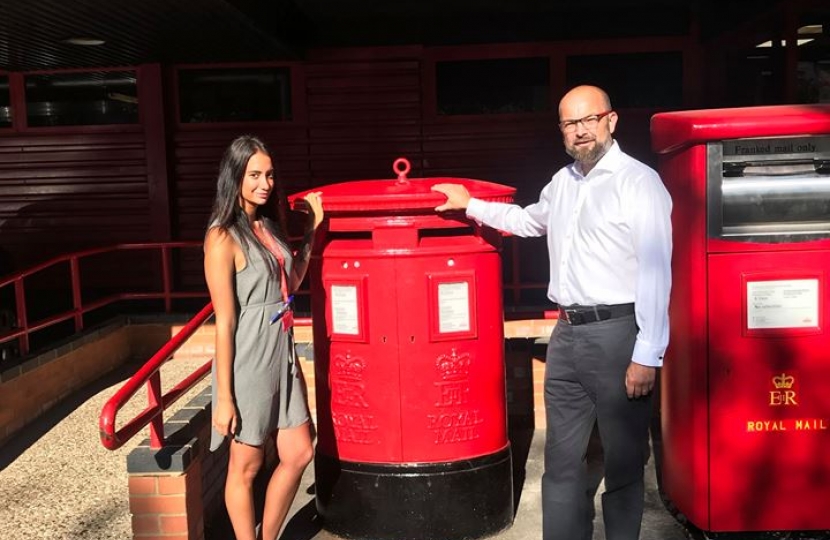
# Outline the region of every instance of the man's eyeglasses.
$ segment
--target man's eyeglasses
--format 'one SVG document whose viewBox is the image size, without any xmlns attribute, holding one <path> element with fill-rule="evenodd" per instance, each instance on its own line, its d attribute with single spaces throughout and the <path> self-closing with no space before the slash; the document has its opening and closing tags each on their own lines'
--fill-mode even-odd
<svg viewBox="0 0 830 540">
<path fill-rule="evenodd" d="M 613 110 L 609 110 L 598 114 L 589 115 L 579 119 L 562 121 L 558 124 L 563 133 L 572 133 L 577 130 L 577 125 L 581 123 L 586 130 L 593 131 L 597 127 L 600 120 L 613 112 Z"/>
</svg>

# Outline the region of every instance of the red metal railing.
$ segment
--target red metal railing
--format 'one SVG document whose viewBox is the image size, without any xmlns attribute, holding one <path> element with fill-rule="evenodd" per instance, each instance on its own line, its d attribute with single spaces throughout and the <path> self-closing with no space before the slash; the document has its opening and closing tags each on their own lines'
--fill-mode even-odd
<svg viewBox="0 0 830 540">
<path fill-rule="evenodd" d="M 0 335 L 0 344 L 18 340 L 19 355 L 29 354 L 31 334 L 73 318 L 76 333 L 84 329 L 84 314 L 122 300 L 164 299 L 165 311 L 172 311 L 172 300 L 179 298 L 195 298 L 208 296 L 205 291 L 195 292 L 177 292 L 172 290 L 172 269 L 171 252 L 175 249 L 202 247 L 202 241 L 181 241 L 179 242 L 120 244 L 109 247 L 92 249 L 59 256 L 29 269 L 0 280 L 0 290 L 10 286 L 14 288 L 16 323 L 14 328 Z M 112 295 L 84 303 L 82 296 L 80 261 L 85 258 L 106 253 L 136 250 L 158 250 L 161 254 L 161 266 L 162 290 L 154 292 L 129 292 Z M 65 263 L 69 265 L 69 277 L 72 295 L 72 308 L 35 322 L 30 322 L 26 299 L 25 280 L 34 275 Z"/>
<path fill-rule="evenodd" d="M 213 314 L 212 304 L 209 303 L 193 318 L 122 386 L 104 406 L 99 419 L 99 427 L 101 442 L 107 449 L 114 450 L 120 447 L 143 428 L 149 425 L 151 448 L 162 448 L 164 441 L 163 412 L 206 376 L 211 367 L 212 359 L 202 365 L 166 393 L 162 394 L 160 370 L 163 364 L 172 359 L 174 354 Z M 116 418 L 119 411 L 138 391 L 146 383 L 148 392 L 148 406 L 142 411 L 123 425 L 120 429 L 116 429 Z M 295 325 L 301 326 L 311 326 L 311 318 L 296 318 Z"/>
<path fill-rule="evenodd" d="M 99 427 L 101 442 L 107 449 L 114 450 L 120 447 L 145 426 L 150 425 L 151 448 L 161 448 L 164 439 L 163 428 L 163 411 L 176 401 L 203 378 L 210 370 L 212 360 L 208 361 L 193 372 L 166 393 L 162 395 L 160 368 L 213 314 L 212 304 L 210 302 L 194 317 L 170 340 L 161 347 L 116 393 L 103 407 L 99 420 Z M 136 393 L 143 384 L 147 384 L 149 405 L 120 429 L 116 430 L 116 417 L 118 412 Z"/>
</svg>

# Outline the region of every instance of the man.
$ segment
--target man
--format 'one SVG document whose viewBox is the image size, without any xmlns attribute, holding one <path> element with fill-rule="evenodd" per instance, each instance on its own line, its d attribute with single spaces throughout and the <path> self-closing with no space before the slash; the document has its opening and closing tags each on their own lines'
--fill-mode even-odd
<svg viewBox="0 0 830 540">
<path fill-rule="evenodd" d="M 559 305 L 560 316 L 548 346 L 545 379 L 546 432 L 545 469 L 542 482 L 544 540 L 591 540 L 593 503 L 588 496 L 585 454 L 591 432 L 596 421 L 604 450 L 605 491 L 601 499 L 607 540 L 636 540 L 639 536 L 644 503 L 644 473 L 653 385 L 668 342 L 668 306 L 671 277 L 671 200 L 656 172 L 624 153 L 612 137 L 618 120 L 606 92 L 594 86 L 578 86 L 567 93 L 559 103 L 560 126 L 566 151 L 575 161 L 557 172 L 541 193 L 539 201 L 526 207 L 473 199 L 462 185 L 441 183 L 432 188 L 448 198 L 436 211 L 465 209 L 468 217 L 498 229 L 523 237 L 547 235 L 550 263 L 549 298 Z"/>
</svg>

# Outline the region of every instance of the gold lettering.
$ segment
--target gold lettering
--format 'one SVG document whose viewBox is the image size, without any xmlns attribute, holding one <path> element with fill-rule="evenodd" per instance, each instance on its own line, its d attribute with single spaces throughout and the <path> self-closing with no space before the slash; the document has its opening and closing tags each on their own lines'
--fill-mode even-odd
<svg viewBox="0 0 830 540">
<path fill-rule="evenodd" d="M 770 421 L 772 420 L 759 420 L 757 421 L 747 421 L 746 428 L 746 432 L 765 432 L 784 431 L 788 431 L 788 427 L 784 420 Z"/>
<path fill-rule="evenodd" d="M 800 419 L 795 421 L 795 429 L 800 431 L 817 430 L 827 430 L 828 428 L 826 421 L 826 419 Z"/>
<path fill-rule="evenodd" d="M 769 391 L 770 397 L 769 406 L 781 406 L 798 405 L 796 398 L 796 392 L 793 390 L 781 391 L 779 390 Z"/>
</svg>

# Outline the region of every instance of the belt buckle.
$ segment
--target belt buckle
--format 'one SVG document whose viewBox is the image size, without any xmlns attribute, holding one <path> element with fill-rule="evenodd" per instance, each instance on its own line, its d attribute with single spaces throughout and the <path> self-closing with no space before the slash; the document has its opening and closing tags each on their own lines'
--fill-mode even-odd
<svg viewBox="0 0 830 540">
<path fill-rule="evenodd" d="M 576 310 L 563 309 L 563 314 L 564 312 L 566 322 L 571 325 L 580 325 L 585 323 L 585 319 L 583 313 Z"/>
</svg>

